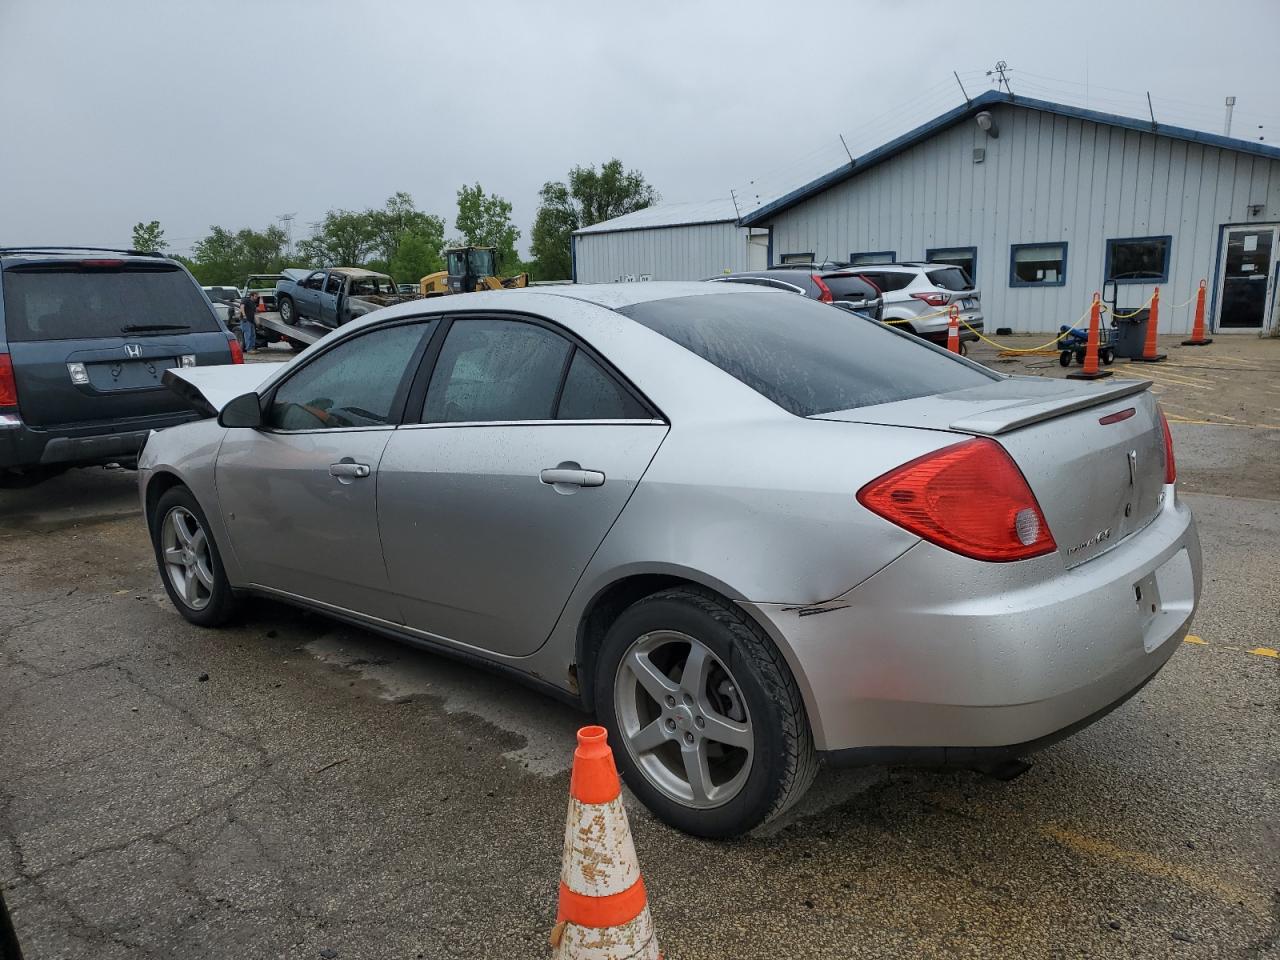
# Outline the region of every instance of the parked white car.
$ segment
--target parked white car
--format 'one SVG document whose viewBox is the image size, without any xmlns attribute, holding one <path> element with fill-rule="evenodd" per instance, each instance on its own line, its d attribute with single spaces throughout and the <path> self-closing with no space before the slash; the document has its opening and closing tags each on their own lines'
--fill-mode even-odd
<svg viewBox="0 0 1280 960">
<path fill-rule="evenodd" d="M 975 331 L 983 331 L 983 315 L 980 309 L 981 295 L 963 268 L 943 263 L 906 262 L 849 267 L 846 271 L 869 279 L 881 289 L 883 298 L 882 321 L 905 321 L 898 326 L 927 340 L 946 344 L 948 319 L 947 312 L 952 304 L 959 306 L 961 319 L 960 336 L 962 342 L 978 340 Z"/>
</svg>

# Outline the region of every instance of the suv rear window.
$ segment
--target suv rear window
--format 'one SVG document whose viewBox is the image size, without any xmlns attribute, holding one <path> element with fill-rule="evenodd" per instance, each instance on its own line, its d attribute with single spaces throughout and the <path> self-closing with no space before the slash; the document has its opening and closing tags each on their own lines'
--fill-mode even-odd
<svg viewBox="0 0 1280 960">
<path fill-rule="evenodd" d="M 873 300 L 880 296 L 879 292 L 866 280 L 859 276 L 838 274 L 823 277 L 835 300 L 849 300 L 853 301 L 869 299 Z"/>
<path fill-rule="evenodd" d="M 84 267 L 72 263 L 10 267 L 0 275 L 3 288 L 5 335 L 11 342 L 129 337 L 197 332 L 213 332 L 219 329 L 216 317 L 202 293 L 186 273 L 176 266 L 153 264 L 115 268 Z M 152 326 L 164 329 L 122 329 L 131 326 L 136 328 Z"/>
<path fill-rule="evenodd" d="M 745 293 L 726 293 L 651 301 L 622 308 L 619 312 L 688 349 L 793 414 L 806 416 L 908 399 L 981 385 L 997 378 L 951 358 L 912 338 L 896 333 L 870 320 L 800 297 L 762 296 Z"/>
<path fill-rule="evenodd" d="M 952 291 L 962 291 L 972 289 L 972 284 L 964 270 L 958 267 L 948 267 L 926 271 L 926 276 L 935 286 Z"/>
</svg>

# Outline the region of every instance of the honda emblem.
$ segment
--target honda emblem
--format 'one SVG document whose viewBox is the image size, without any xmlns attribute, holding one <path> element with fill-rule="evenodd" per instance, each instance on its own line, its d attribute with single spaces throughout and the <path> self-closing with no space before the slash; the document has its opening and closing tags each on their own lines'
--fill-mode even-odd
<svg viewBox="0 0 1280 960">
<path fill-rule="evenodd" d="M 124 344 L 124 350 L 127 357 L 134 359 L 141 358 L 142 352 L 141 344 Z"/>
</svg>

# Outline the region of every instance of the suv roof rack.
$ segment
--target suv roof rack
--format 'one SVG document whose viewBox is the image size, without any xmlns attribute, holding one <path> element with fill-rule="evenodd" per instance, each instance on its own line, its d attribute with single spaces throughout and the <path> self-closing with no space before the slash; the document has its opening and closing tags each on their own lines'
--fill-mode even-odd
<svg viewBox="0 0 1280 960">
<path fill-rule="evenodd" d="M 126 254 L 138 256 L 165 258 L 165 254 L 159 251 L 144 251 L 96 246 L 50 245 L 52 246 L 34 246 L 0 247 L 0 254 L 31 253 L 49 253 L 62 251 L 77 252 L 105 252 Z"/>
</svg>

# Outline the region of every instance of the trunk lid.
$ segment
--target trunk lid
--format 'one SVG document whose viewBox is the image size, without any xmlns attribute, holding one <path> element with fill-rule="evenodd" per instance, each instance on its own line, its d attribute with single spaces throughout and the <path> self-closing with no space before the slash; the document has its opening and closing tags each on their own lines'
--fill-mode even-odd
<svg viewBox="0 0 1280 960">
<path fill-rule="evenodd" d="M 1043 378 L 1012 378 L 969 389 L 825 415 L 818 418 L 881 424 L 993 437 L 1007 450 L 1022 471 L 1038 501 L 1067 567 L 1073 567 L 1109 551 L 1153 520 L 1164 501 L 1164 438 L 1155 399 L 1148 389 L 1150 381 L 1114 381 L 1103 386 Z"/>
</svg>

